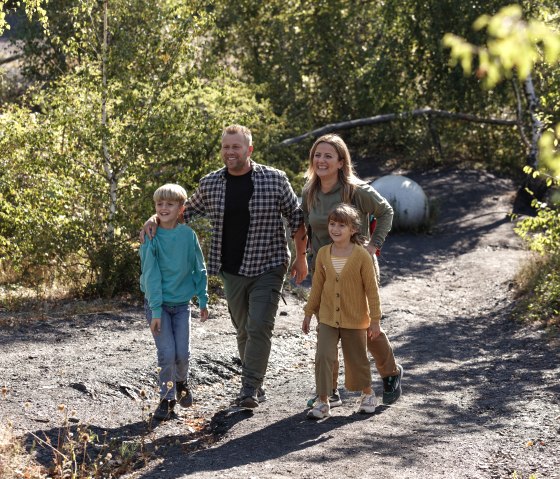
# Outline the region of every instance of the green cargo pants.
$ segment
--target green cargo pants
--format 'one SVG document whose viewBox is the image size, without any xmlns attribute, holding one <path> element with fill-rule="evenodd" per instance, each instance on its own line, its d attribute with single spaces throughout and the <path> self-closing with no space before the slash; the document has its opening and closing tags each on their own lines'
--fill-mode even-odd
<svg viewBox="0 0 560 479">
<path fill-rule="evenodd" d="M 271 347 L 271 342 L 278 305 L 287 268 L 281 265 L 255 277 L 240 276 L 224 272 L 220 273 L 223 280 L 225 293 L 231 320 L 236 330 L 239 355 L 242 363 L 242 381 L 244 385 L 249 385 L 257 388 L 262 385 L 267 368 Z"/>
</svg>

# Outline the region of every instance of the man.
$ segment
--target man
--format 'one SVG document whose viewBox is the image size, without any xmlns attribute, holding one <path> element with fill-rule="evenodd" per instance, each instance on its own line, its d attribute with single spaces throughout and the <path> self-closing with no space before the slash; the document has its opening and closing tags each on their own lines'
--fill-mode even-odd
<svg viewBox="0 0 560 479">
<path fill-rule="evenodd" d="M 187 201 L 184 216 L 187 222 L 194 216 L 207 216 L 213 225 L 210 250 L 207 260 L 208 274 L 221 275 L 232 323 L 236 329 L 239 354 L 242 364 L 242 387 L 237 399 L 237 404 L 246 408 L 254 408 L 266 398 L 262 386 L 268 363 L 275 318 L 290 257 L 285 233 L 284 218 L 295 244 L 296 256 L 290 276 L 296 276 L 296 283 L 301 283 L 307 275 L 306 236 L 302 211 L 298 204 L 297 198 L 284 172 L 252 161 L 250 157 L 253 151 L 251 131 L 242 125 L 232 125 L 225 128 L 222 134 L 221 154 L 225 167 L 203 177 L 196 191 Z M 144 231 L 152 237 L 157 226 L 151 219 L 145 224 Z"/>
</svg>

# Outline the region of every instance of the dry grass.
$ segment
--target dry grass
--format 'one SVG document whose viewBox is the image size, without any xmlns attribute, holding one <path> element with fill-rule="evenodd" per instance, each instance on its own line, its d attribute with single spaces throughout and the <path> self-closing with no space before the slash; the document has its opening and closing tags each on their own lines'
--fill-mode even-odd
<svg viewBox="0 0 560 479">
<path fill-rule="evenodd" d="M 64 417 L 64 421 L 58 432 L 58 437 L 53 443 L 49 437 L 41 438 L 28 431 L 27 433 L 35 438 L 34 443 L 39 447 L 47 449 L 52 453 L 52 459 L 47 467 L 38 463 L 34 458 L 33 447 L 31 451 L 27 450 L 20 437 L 14 434 L 10 423 L 0 424 L 0 479 L 85 479 L 118 477 L 131 471 L 140 465 L 145 465 L 150 457 L 145 451 L 147 435 L 132 441 L 109 442 L 93 433 L 86 424 L 72 425 L 68 420 L 68 412 L 65 405 L 60 405 L 59 410 Z"/>
<path fill-rule="evenodd" d="M 535 254 L 525 263 L 516 276 L 515 281 L 515 289 L 517 304 L 515 315 L 519 320 L 536 324 L 544 328 L 552 340 L 558 338 L 560 330 L 560 274 L 559 270 L 560 258 Z"/>
<path fill-rule="evenodd" d="M 57 319 L 79 315 L 115 312 L 132 305 L 139 306 L 140 302 L 139 298 L 130 295 L 111 299 L 82 299 L 74 297 L 68 289 L 57 287 L 53 287 L 47 290 L 38 291 L 21 286 L 15 287 L 9 287 L 0 284 L 0 327 L 7 327 L 25 324 L 30 324 L 35 321 L 49 319 Z"/>
<path fill-rule="evenodd" d="M 58 411 L 62 422 L 55 434 L 41 437 L 27 429 L 15 436 L 11 423 L 0 423 L 0 479 L 98 479 L 117 478 L 145 466 L 158 457 L 158 443 L 160 439 L 155 434 L 155 425 L 145 391 L 140 391 L 142 419 L 145 425 L 143 432 L 137 436 L 115 438 L 86 424 L 72 420 L 77 415 L 76 411 L 69 411 L 65 404 L 59 404 Z M 190 433 L 183 444 L 184 450 L 192 451 L 205 447 L 214 442 L 215 437 L 208 421 L 203 418 L 186 419 L 184 424 Z M 39 463 L 35 458 L 35 450 L 48 451 L 50 457 L 47 462 Z M 1 388 L 1 401 L 10 393 L 6 387 Z M 23 443 L 23 436 L 33 439 L 33 447 Z"/>
<path fill-rule="evenodd" d="M 0 477 L 3 479 L 42 479 L 48 477 L 47 471 L 33 459 L 31 455 L 27 453 L 20 439 L 14 436 L 11 425 L 9 424 L 0 424 Z"/>
</svg>

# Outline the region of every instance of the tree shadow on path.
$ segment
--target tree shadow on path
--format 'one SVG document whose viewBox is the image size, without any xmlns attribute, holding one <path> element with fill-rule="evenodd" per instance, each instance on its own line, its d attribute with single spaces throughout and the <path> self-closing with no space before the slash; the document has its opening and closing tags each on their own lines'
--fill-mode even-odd
<svg viewBox="0 0 560 479">
<path fill-rule="evenodd" d="M 232 439 L 216 447 L 200 450 L 191 455 L 179 450 L 174 454 L 166 452 L 163 463 L 154 471 L 148 472 L 140 478 L 172 479 L 201 472 L 215 471 L 217 476 L 223 471 L 253 463 L 262 463 L 283 457 L 291 453 L 309 448 L 322 443 L 328 443 L 334 436 L 333 430 L 356 423 L 369 420 L 378 415 L 378 411 L 371 415 L 354 413 L 348 416 L 334 416 L 317 422 L 307 419 L 304 412 L 292 415 L 241 437 Z M 221 436 L 236 424 L 253 416 L 252 412 L 224 410 L 216 414 L 212 421 L 212 429 Z M 169 439 L 183 441 L 183 436 Z M 258 411 L 257 414 L 266 414 L 266 411 Z"/>
</svg>

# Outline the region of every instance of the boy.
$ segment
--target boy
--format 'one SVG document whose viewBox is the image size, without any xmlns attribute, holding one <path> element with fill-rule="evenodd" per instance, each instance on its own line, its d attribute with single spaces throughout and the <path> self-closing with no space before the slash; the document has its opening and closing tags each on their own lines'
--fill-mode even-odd
<svg viewBox="0 0 560 479">
<path fill-rule="evenodd" d="M 154 413 L 154 419 L 165 420 L 170 418 L 178 397 L 180 407 L 188 407 L 192 405 L 193 397 L 188 385 L 188 373 L 190 353 L 190 302 L 194 295 L 198 297 L 201 321 L 208 320 L 207 299 L 207 275 L 204 260 L 197 236 L 191 228 L 178 222 L 184 211 L 187 194 L 181 186 L 174 184 L 166 184 L 156 190 L 153 196 L 160 229 L 157 236 L 144 242 L 140 248 L 142 272 L 140 279 L 140 287 L 145 296 L 145 309 L 147 320 L 156 343 L 159 370 L 160 402 Z"/>
</svg>

